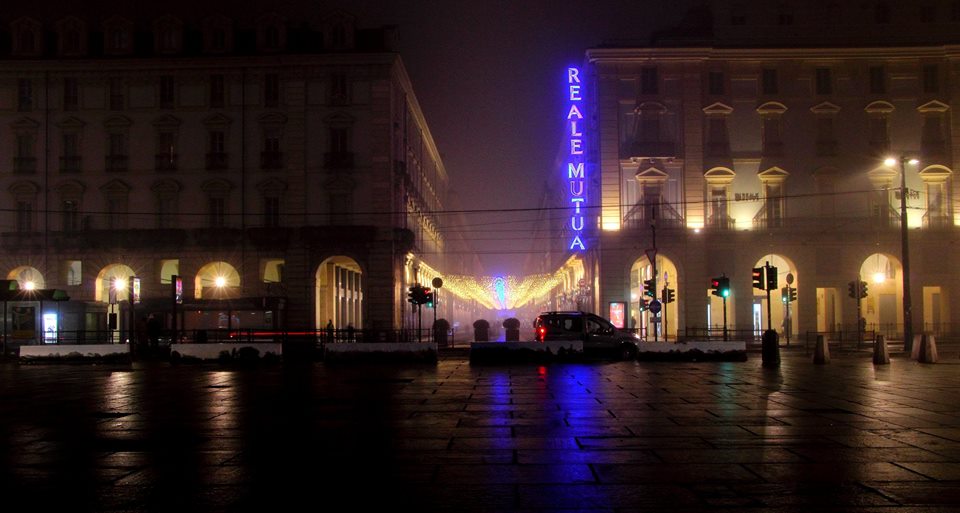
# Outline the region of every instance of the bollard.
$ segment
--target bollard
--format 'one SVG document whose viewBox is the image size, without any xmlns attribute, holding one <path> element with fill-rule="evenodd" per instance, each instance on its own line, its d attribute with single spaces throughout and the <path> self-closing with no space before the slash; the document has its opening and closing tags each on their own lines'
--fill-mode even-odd
<svg viewBox="0 0 960 513">
<path fill-rule="evenodd" d="M 923 334 L 921 338 L 919 356 L 917 361 L 921 363 L 937 363 L 938 359 L 938 353 L 936 347 L 935 336 L 932 334 Z"/>
<path fill-rule="evenodd" d="M 911 354 L 910 356 L 911 360 L 919 360 L 921 340 L 921 334 L 917 334 L 913 336 L 913 341 L 911 349 Z"/>
<path fill-rule="evenodd" d="M 813 362 L 816 364 L 824 364 L 829 363 L 830 358 L 828 342 L 825 339 L 823 335 L 817 335 L 816 346 Z"/>
<path fill-rule="evenodd" d="M 765 330 L 762 336 L 762 367 L 779 367 L 780 363 L 779 344 L 778 335 L 775 330 Z"/>
<path fill-rule="evenodd" d="M 873 363 L 876 365 L 880 365 L 889 364 L 890 362 L 887 345 L 883 335 L 877 335 L 874 345 Z"/>
</svg>

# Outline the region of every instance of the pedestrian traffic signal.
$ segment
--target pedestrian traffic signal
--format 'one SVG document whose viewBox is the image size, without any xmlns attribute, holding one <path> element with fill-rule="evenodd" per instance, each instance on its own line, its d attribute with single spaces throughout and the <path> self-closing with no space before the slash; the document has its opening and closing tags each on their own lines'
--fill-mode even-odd
<svg viewBox="0 0 960 513">
<path fill-rule="evenodd" d="M 766 290 L 776 290 L 778 283 L 778 271 L 776 267 L 767 265 L 765 274 L 766 280 Z"/>
<path fill-rule="evenodd" d="M 656 298 L 656 281 L 655 277 L 650 279 L 644 280 L 644 295 L 652 298 Z"/>
<path fill-rule="evenodd" d="M 764 272 L 765 268 L 761 267 L 752 269 L 752 275 L 753 287 L 762 290 L 766 290 L 764 276 Z"/>
<path fill-rule="evenodd" d="M 640 299 L 639 306 L 639 311 L 642 312 L 647 310 L 649 305 L 647 301 L 643 299 Z"/>
<path fill-rule="evenodd" d="M 712 289 L 711 294 L 716 296 L 725 298 L 729 297 L 730 291 L 729 282 L 729 278 L 723 276 L 719 277 L 711 279 L 711 287 Z"/>
<path fill-rule="evenodd" d="M 433 308 L 435 303 L 434 302 L 434 292 L 428 290 L 430 289 L 425 289 L 429 291 L 427 292 L 425 293 L 424 300 L 424 304 L 429 308 Z"/>
<path fill-rule="evenodd" d="M 866 298 L 868 294 L 868 291 L 867 282 L 863 281 L 859 281 L 859 298 Z"/>
</svg>

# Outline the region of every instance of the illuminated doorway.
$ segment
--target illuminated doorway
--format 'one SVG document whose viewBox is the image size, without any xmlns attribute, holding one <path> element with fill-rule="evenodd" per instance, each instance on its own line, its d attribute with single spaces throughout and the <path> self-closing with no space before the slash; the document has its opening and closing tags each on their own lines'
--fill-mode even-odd
<svg viewBox="0 0 960 513">
<path fill-rule="evenodd" d="M 331 322 L 336 329 L 344 329 L 350 326 L 357 329 L 363 328 L 363 290 L 362 271 L 358 263 L 351 258 L 344 256 L 335 256 L 327 259 L 320 264 L 316 273 L 316 310 L 315 325 L 317 329 L 323 329 Z"/>
</svg>

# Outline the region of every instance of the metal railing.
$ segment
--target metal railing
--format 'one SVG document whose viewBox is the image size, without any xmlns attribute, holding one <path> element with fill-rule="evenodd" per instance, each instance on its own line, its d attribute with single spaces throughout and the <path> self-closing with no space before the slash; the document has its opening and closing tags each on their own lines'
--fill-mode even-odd
<svg viewBox="0 0 960 513">
<path fill-rule="evenodd" d="M 878 333 L 876 330 L 864 330 L 861 335 L 855 327 L 849 330 L 825 331 L 809 331 L 805 332 L 804 341 L 804 349 L 807 354 L 816 346 L 818 336 L 822 335 L 826 343 L 835 345 L 840 349 L 846 349 L 857 350 L 871 348 L 876 340 Z"/>
</svg>

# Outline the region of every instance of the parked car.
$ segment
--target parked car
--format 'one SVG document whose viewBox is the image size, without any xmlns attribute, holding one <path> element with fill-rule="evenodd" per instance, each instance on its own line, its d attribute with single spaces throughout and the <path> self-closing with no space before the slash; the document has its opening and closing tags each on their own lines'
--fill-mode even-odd
<svg viewBox="0 0 960 513">
<path fill-rule="evenodd" d="M 637 356 L 639 339 L 637 335 L 618 329 L 609 321 L 594 314 L 578 311 L 568 311 L 564 312 L 549 312 L 541 313 L 534 322 L 535 338 L 538 342 L 551 341 L 583 341 L 584 353 L 603 353 L 612 354 L 622 359 L 633 359 Z"/>
</svg>

